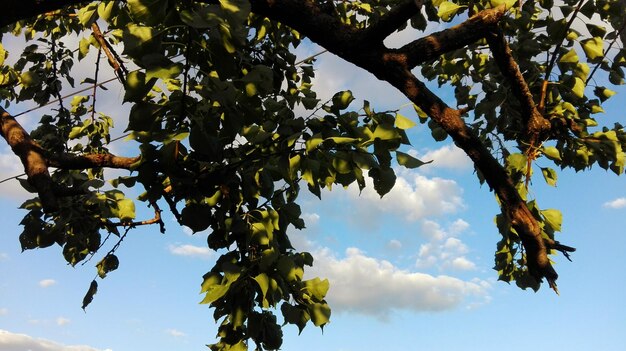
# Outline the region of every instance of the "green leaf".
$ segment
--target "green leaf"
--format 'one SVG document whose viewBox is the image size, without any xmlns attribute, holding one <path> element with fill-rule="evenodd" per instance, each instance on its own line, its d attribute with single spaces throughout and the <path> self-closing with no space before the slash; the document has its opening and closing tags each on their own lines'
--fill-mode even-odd
<svg viewBox="0 0 626 351">
<path fill-rule="evenodd" d="M 265 299 L 266 296 L 269 288 L 270 283 L 270 279 L 266 273 L 262 273 L 258 275 L 253 279 L 256 281 L 259 286 L 261 290 L 263 299 Z"/>
<path fill-rule="evenodd" d="M 135 205 L 133 200 L 127 198 L 123 198 L 117 201 L 117 207 L 116 216 L 123 222 L 127 222 L 132 221 L 135 217 Z"/>
<path fill-rule="evenodd" d="M 544 210 L 540 211 L 545 220 L 545 223 L 549 225 L 554 231 L 561 231 L 562 218 L 562 214 L 561 211 L 554 209 L 546 209 L 548 210 Z"/>
<path fill-rule="evenodd" d="M 3 66 L 6 58 L 8 56 L 7 52 L 4 48 L 0 42 L 0 66 Z"/>
<path fill-rule="evenodd" d="M 166 13 L 167 5 L 167 0 L 127 0 L 127 5 L 130 11 L 131 15 L 135 21 L 150 24 L 157 24 L 161 22 L 164 18 Z"/>
<path fill-rule="evenodd" d="M 332 106 L 337 109 L 337 111 L 341 110 L 346 109 L 349 105 L 354 99 L 354 98 L 351 91 L 349 90 L 345 90 L 347 91 L 342 91 L 335 94 L 332 99 Z"/>
<path fill-rule="evenodd" d="M 603 43 L 604 43 L 602 39 L 598 37 L 593 38 L 581 41 L 582 47 L 587 57 L 590 61 L 594 61 L 596 59 L 604 57 L 603 47 Z"/>
<path fill-rule="evenodd" d="M 298 306 L 294 306 L 286 302 L 281 305 L 281 311 L 283 315 L 284 319 L 286 323 L 293 324 L 297 326 L 300 334 L 305 327 L 306 323 L 311 319 L 309 313 L 304 309 Z"/>
<path fill-rule="evenodd" d="M 547 157 L 552 160 L 561 161 L 560 151 L 555 147 L 551 146 L 545 146 L 540 149 L 543 154 Z"/>
<path fill-rule="evenodd" d="M 559 62 L 566 63 L 572 63 L 574 64 L 579 62 L 579 58 L 575 50 L 573 49 L 570 50 L 560 58 Z"/>
<path fill-rule="evenodd" d="M 397 128 L 404 130 L 409 129 L 415 126 L 416 124 L 417 123 L 408 118 L 398 113 L 396 115 L 395 124 Z"/>
<path fill-rule="evenodd" d="M 395 184 L 396 180 L 396 176 L 392 168 L 383 168 L 377 167 L 377 168 L 370 169 L 368 173 L 371 178 L 373 178 L 374 184 L 374 188 L 381 197 L 388 193 L 392 189 Z"/>
<path fill-rule="evenodd" d="M 160 53 L 152 53 L 142 57 L 141 61 L 146 70 L 146 79 L 149 80 L 153 78 L 168 79 L 172 79 L 178 77 L 182 72 L 183 68 L 182 64 L 173 62 Z"/>
<path fill-rule="evenodd" d="M 85 309 L 93 300 L 94 295 L 97 293 L 98 285 L 98 284 L 95 279 L 90 283 L 90 286 L 86 294 L 83 299 L 82 305 L 82 309 L 85 310 Z"/>
<path fill-rule="evenodd" d="M 112 254 L 110 254 L 106 256 L 96 265 L 98 274 L 100 278 L 105 278 L 108 273 L 112 271 L 117 269 L 119 266 L 119 260 L 116 255 Z"/>
<path fill-rule="evenodd" d="M 551 168 L 547 167 L 545 168 L 541 168 L 542 174 L 547 184 L 551 186 L 556 186 L 557 178 L 557 174 L 555 170 Z"/>
<path fill-rule="evenodd" d="M 407 168 L 413 169 L 429 163 L 433 161 L 425 162 L 424 162 L 408 154 L 398 151 L 396 151 L 396 157 L 399 164 Z"/>
<path fill-rule="evenodd" d="M 585 83 L 583 80 L 578 77 L 574 77 L 574 84 L 572 88 L 572 93 L 579 98 L 583 98 L 584 97 Z"/>
<path fill-rule="evenodd" d="M 190 228 L 194 233 L 202 231 L 206 229 L 210 226 L 212 214 L 211 207 L 203 204 L 191 203 L 186 205 L 181 212 L 181 220 L 182 224 Z"/>
<path fill-rule="evenodd" d="M 327 294 L 329 287 L 329 283 L 328 279 L 321 280 L 317 277 L 310 280 L 303 281 L 304 285 L 306 289 L 313 298 L 318 302 L 322 302 Z"/>
<path fill-rule="evenodd" d="M 438 17 L 447 22 L 451 20 L 461 8 L 465 7 L 466 6 L 461 6 L 448 1 L 443 1 L 439 6 L 437 14 Z"/>
<path fill-rule="evenodd" d="M 513 170 L 511 171 L 522 173 L 526 173 L 527 167 L 527 157 L 524 155 L 519 153 L 515 153 L 510 155 L 507 157 L 507 168 Z"/>
<path fill-rule="evenodd" d="M 129 101 L 133 102 L 142 101 L 150 91 L 158 79 L 153 78 L 151 79 L 147 79 L 146 74 L 140 71 L 131 71 L 126 78 L 126 89 L 124 97 L 124 102 Z"/>
<path fill-rule="evenodd" d="M 382 124 L 378 124 L 380 125 L 377 125 L 371 138 L 374 140 L 376 139 L 385 140 L 394 140 L 400 138 L 400 135 L 396 129 L 389 125 Z"/>
<path fill-rule="evenodd" d="M 132 106 L 129 116 L 129 124 L 125 131 L 148 131 L 152 130 L 155 126 L 156 119 L 160 116 L 160 111 L 162 110 L 162 106 L 153 103 L 143 102 L 139 102 Z"/>
<path fill-rule="evenodd" d="M 316 303 L 308 306 L 308 311 L 315 326 L 323 326 L 328 323 L 331 315 L 331 311 L 329 306 L 325 303 Z"/>
<path fill-rule="evenodd" d="M 599 86 L 594 89 L 594 94 L 603 102 L 610 98 L 611 97 L 617 93 L 603 86 Z"/>
</svg>

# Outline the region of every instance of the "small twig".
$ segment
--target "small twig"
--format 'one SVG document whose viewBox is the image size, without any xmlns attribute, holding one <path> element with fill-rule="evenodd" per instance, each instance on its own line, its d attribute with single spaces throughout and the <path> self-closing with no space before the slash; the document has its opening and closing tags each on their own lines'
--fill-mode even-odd
<svg viewBox="0 0 626 351">
<path fill-rule="evenodd" d="M 100 45 L 100 47 L 105 53 L 108 59 L 110 66 L 114 69 L 115 73 L 122 84 L 126 85 L 126 81 L 125 76 L 128 72 L 125 68 L 110 44 L 106 40 L 103 35 L 97 23 L 95 21 L 92 25 L 93 34 L 96 39 Z"/>
<path fill-rule="evenodd" d="M 165 228 L 161 218 L 161 211 L 156 202 L 152 202 L 151 205 L 154 208 L 155 216 L 151 219 L 140 221 L 129 222 L 125 222 L 113 223 L 114 226 L 122 226 L 132 228 L 137 226 L 148 225 L 159 223 L 160 225 L 160 229 L 161 233 L 165 233 Z"/>
<path fill-rule="evenodd" d="M 556 62 L 556 59 L 560 49 L 567 35 L 567 31 L 569 30 L 577 16 L 585 0 L 580 0 L 577 6 L 568 22 L 563 30 L 562 38 L 557 45 L 556 45 L 550 58 L 550 61 L 544 75 L 544 80 L 542 84 L 540 100 L 538 107 L 538 110 L 543 113 L 545 106 L 545 99 L 547 95 L 547 90 L 551 72 Z"/>
<path fill-rule="evenodd" d="M 102 50 L 102 48 L 99 48 L 98 51 L 96 62 L 95 72 L 94 77 L 94 81 L 92 95 L 93 99 L 92 101 L 92 105 L 91 118 L 92 122 L 95 120 L 96 104 L 97 87 L 99 86 L 97 84 L 98 80 L 99 68 Z"/>
</svg>

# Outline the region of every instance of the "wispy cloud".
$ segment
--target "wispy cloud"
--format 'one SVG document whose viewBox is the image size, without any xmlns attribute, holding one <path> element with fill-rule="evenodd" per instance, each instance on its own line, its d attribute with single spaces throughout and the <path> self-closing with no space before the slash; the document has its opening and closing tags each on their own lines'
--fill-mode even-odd
<svg viewBox="0 0 626 351">
<path fill-rule="evenodd" d="M 613 209 L 618 209 L 626 207 L 626 197 L 622 197 L 606 202 L 603 205 L 603 207 Z"/>
<path fill-rule="evenodd" d="M 182 245 L 169 245 L 168 249 L 172 254 L 182 256 L 201 258 L 207 259 L 212 257 L 214 255 L 214 251 L 207 247 L 196 246 L 194 245 L 184 244 Z"/>
<path fill-rule="evenodd" d="M 0 350 L 18 350 L 41 351 L 113 351 L 109 349 L 104 350 L 84 345 L 66 345 L 56 342 L 44 339 L 37 338 L 24 334 L 13 333 L 6 330 L 0 329 Z"/>
<path fill-rule="evenodd" d="M 9 311 L 7 308 L 0 308 L 0 316 L 3 316 L 8 315 Z"/>
<path fill-rule="evenodd" d="M 63 326 L 68 324 L 72 321 L 70 319 L 63 317 L 59 316 L 55 321 L 58 326 Z"/>
<path fill-rule="evenodd" d="M 329 278 L 331 285 L 327 298 L 335 311 L 350 312 L 369 315 L 384 319 L 392 312 L 398 310 L 421 312 L 450 310 L 460 306 L 473 304 L 478 300 L 480 304 L 488 300 L 489 283 L 482 280 L 465 281 L 454 277 L 443 275 L 436 276 L 402 269 L 385 260 L 376 259 L 355 248 L 347 248 L 344 258 L 339 258 L 328 249 L 322 249 L 313 253 L 317 261 L 308 274 Z"/>
<path fill-rule="evenodd" d="M 166 332 L 165 333 L 171 336 L 179 338 L 179 337 L 183 337 L 187 335 L 187 334 L 183 332 L 176 329 L 168 329 L 164 331 Z"/>
<path fill-rule="evenodd" d="M 38 283 L 40 287 L 45 288 L 52 286 L 58 283 L 53 279 L 44 279 L 40 281 Z"/>
</svg>

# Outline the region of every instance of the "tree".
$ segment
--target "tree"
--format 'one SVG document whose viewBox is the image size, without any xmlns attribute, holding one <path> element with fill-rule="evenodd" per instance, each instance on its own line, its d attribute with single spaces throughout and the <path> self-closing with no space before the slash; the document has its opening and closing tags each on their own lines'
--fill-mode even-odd
<svg viewBox="0 0 626 351">
<path fill-rule="evenodd" d="M 61 244 L 65 259 L 73 265 L 98 254 L 100 279 L 119 266 L 116 250 L 128 232 L 139 225 L 158 225 L 163 233 L 162 206 L 195 232 L 208 232 L 208 247 L 225 252 L 202 280 L 203 303 L 210 304 L 220 325 L 214 350 L 244 350 L 252 339 L 259 349 L 278 349 L 283 335 L 272 308 L 280 307 L 284 321 L 302 328 L 310 321 L 321 328 L 329 321 L 330 309 L 325 300 L 328 280 L 303 280 L 303 267 L 313 265 L 312 255 L 295 251 L 289 242 L 288 229 L 305 227 L 297 200 L 302 185 L 320 198 L 322 188 L 355 183 L 363 190 L 366 175 L 372 178 L 375 190 L 383 197 L 395 184 L 394 164 L 414 169 L 425 163 L 400 150 L 410 142 L 405 131 L 416 123 L 396 112 L 378 112 L 366 102 L 356 110 L 349 108 L 354 99 L 350 91 L 337 92 L 330 101 L 320 101 L 312 89 L 313 57 L 298 63 L 292 51 L 305 37 L 398 89 L 413 103 L 420 122 L 428 124 L 436 141 L 450 137 L 473 161 L 479 181 L 493 190 L 502 211 L 495 220 L 502 237 L 497 246 L 494 265 L 501 280 L 537 290 L 544 278 L 556 292 L 557 275 L 548 256 L 560 252 L 567 257 L 574 249 L 554 239 L 561 226 L 561 212 L 543 208 L 527 194 L 534 171 L 540 171 L 547 184 L 555 185 L 558 172 L 551 167 L 537 167 L 537 159 L 549 160 L 559 167 L 584 171 L 596 165 L 619 174 L 624 173 L 626 134 L 621 124 L 599 127 L 594 115 L 603 112 L 601 104 L 615 93 L 605 86 L 623 84 L 626 50 L 619 45 L 626 25 L 624 1 L 567 0 L 555 6 L 552 1 L 422 1 L 192 0 L 65 1 L 9 0 L 1 23 L 4 35 L 24 35 L 28 44 L 19 58 L 0 47 L 0 92 L 6 104 L 2 112 L 2 135 L 23 164 L 26 177 L 20 184 L 37 196 L 21 205 L 26 211 L 20 241 L 24 250 Z M 125 92 L 123 101 L 131 104 L 126 137 L 138 143 L 138 156 L 124 157 L 108 153 L 113 119 L 96 102 L 101 70 L 112 68 Z M 57 105 L 56 115 L 45 115 L 29 134 L 6 109 L 26 101 Z M 94 76 L 80 78 L 92 93 L 85 96 L 62 94 L 77 84 L 71 70 L 75 60 L 83 60 L 96 50 Z M 427 30 L 429 23 L 457 23 L 392 50 L 382 42 L 398 30 Z M 135 219 L 135 203 L 120 186 L 143 191 L 136 199 L 154 210 L 154 219 Z M 424 78 L 454 88 L 456 107 L 450 106 L 423 83 Z M 94 279 L 83 301 L 83 309 L 90 303 L 98 288 Z M 102 234 L 117 236 L 119 241 L 106 251 Z M 128 169 L 130 175 L 110 177 L 107 169 Z M 66 42 L 77 35 L 75 48 Z M 594 20 L 581 26 L 580 19 Z"/>
</svg>

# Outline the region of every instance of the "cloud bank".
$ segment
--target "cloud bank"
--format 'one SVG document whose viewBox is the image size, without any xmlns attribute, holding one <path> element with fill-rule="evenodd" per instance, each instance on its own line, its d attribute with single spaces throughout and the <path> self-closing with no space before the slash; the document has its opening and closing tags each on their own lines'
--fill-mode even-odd
<svg viewBox="0 0 626 351">
<path fill-rule="evenodd" d="M 65 345 L 49 340 L 37 338 L 24 334 L 20 334 L 0 329 L 0 350 L 7 351 L 26 351 L 24 350 L 33 351 L 113 351 L 110 349 L 104 350 L 84 345 Z"/>
</svg>

